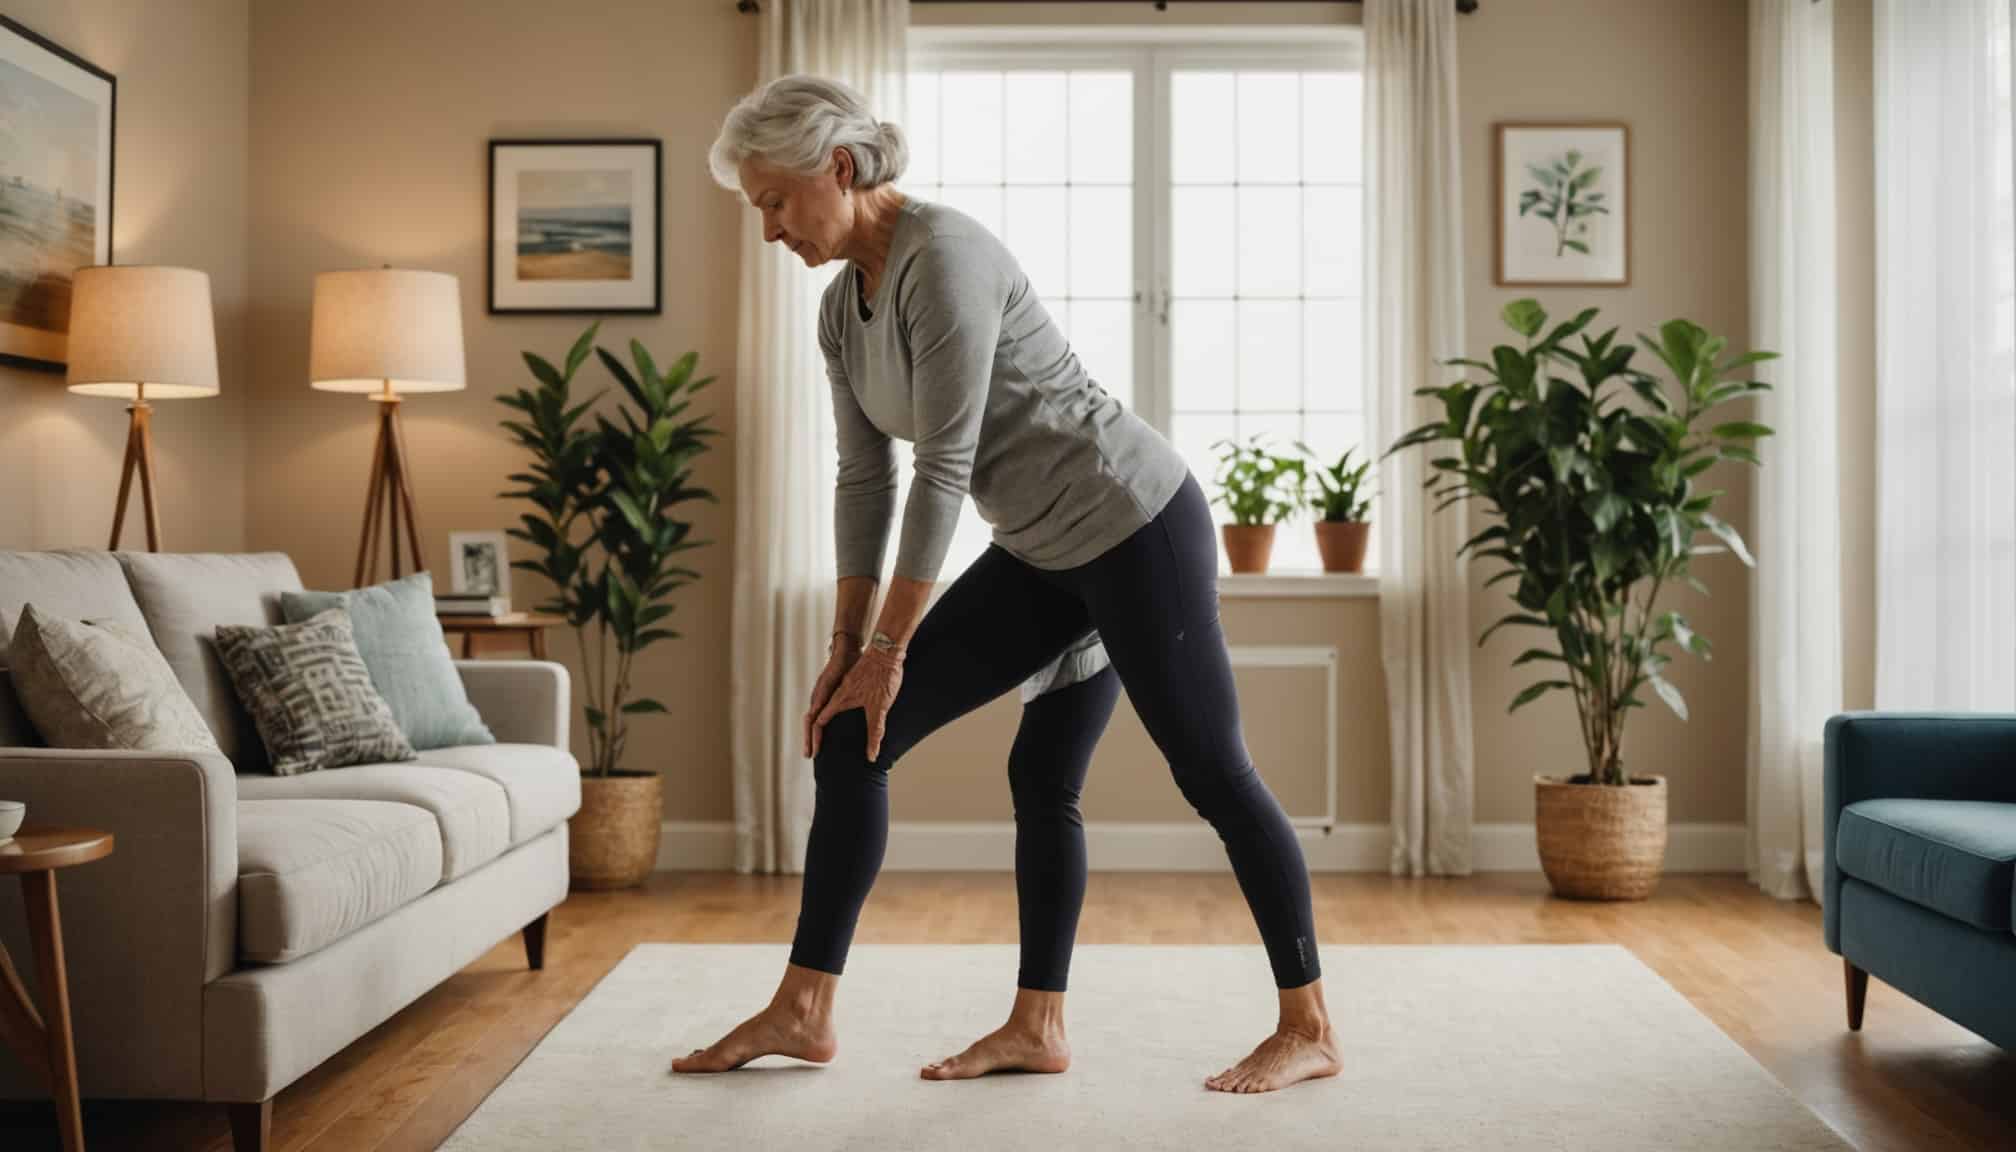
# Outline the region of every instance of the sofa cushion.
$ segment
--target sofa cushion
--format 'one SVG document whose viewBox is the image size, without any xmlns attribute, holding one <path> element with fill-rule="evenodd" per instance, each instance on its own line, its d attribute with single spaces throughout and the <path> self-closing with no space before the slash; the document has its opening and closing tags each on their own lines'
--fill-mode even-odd
<svg viewBox="0 0 2016 1152">
<path fill-rule="evenodd" d="M 1982 929 L 2009 932 L 2012 925 L 2012 879 L 2016 879 L 2016 805 L 1995 802 L 1885 798 L 1856 802 L 1842 810 L 1836 836 L 1836 856 L 1841 871 L 1902 898 Z"/>
<path fill-rule="evenodd" d="M 23 607 L 6 652 L 19 700 L 39 734 L 55 748 L 219 752 L 213 736 L 149 637 L 118 623 L 66 620 L 29 604 Z"/>
<path fill-rule="evenodd" d="M 441 880 L 442 850 L 436 818 L 423 808 L 381 801 L 289 799 L 285 800 L 241 800 L 238 804 L 239 876 L 239 941 L 241 958 L 255 963 L 280 963 L 306 956 L 382 917 L 433 889 Z"/>
<path fill-rule="evenodd" d="M 300 622 L 331 608 L 344 608 L 350 615 L 358 648 L 373 681 L 411 745 L 417 749 L 494 743 L 494 737 L 470 702 L 436 616 L 432 574 L 425 571 L 387 583 L 343 592 L 302 591 L 282 593 L 282 610 L 288 622 Z"/>
<path fill-rule="evenodd" d="M 491 745 L 436 749 L 420 753 L 420 763 L 451 768 L 482 775 L 502 786 L 508 798 L 511 816 L 510 842 L 514 846 L 528 842 L 572 816 L 580 808 L 580 772 L 571 754 L 546 745 L 497 743 Z"/>
<path fill-rule="evenodd" d="M 4 652 L 23 606 L 32 602 L 43 612 L 71 619 L 111 622 L 145 637 L 150 627 L 134 596 L 115 552 L 77 551 L 26 552 L 0 551 L 0 665 L 5 663 Z"/>
<path fill-rule="evenodd" d="M 288 775 L 364 763 L 411 760 L 414 752 L 372 680 L 356 646 L 350 616 L 339 606 L 304 621 L 265 628 L 221 624 L 215 642 L 242 703 L 251 711 L 275 775 Z"/>
<path fill-rule="evenodd" d="M 357 765 L 292 776 L 242 775 L 238 778 L 238 795 L 245 800 L 330 799 L 390 801 L 424 809 L 434 816 L 440 829 L 443 880 L 453 881 L 498 857 L 510 846 L 510 810 L 503 786 L 476 774 L 408 762 Z"/>
<path fill-rule="evenodd" d="M 136 601 L 156 644 L 205 718 L 222 751 L 240 772 L 268 771 L 269 761 L 249 712 L 241 704 L 214 645 L 218 625 L 270 626 L 281 622 L 280 592 L 302 588 L 294 566 L 286 554 L 169 554 L 116 552 Z"/>
</svg>

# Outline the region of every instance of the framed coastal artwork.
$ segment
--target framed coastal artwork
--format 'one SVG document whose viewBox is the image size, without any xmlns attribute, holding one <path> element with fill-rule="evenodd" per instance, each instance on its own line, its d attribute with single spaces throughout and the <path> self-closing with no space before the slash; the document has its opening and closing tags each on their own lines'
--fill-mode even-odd
<svg viewBox="0 0 2016 1152">
<path fill-rule="evenodd" d="M 489 160 L 489 311 L 493 313 L 659 313 L 661 308 L 661 143 L 653 139 L 624 140 L 491 140 Z"/>
<path fill-rule="evenodd" d="M 1499 285 L 1623 286 L 1630 282 L 1630 163 L 1628 126 L 1620 122 L 1502 122 L 1495 125 L 1496 260 L 1494 281 Z"/>
<path fill-rule="evenodd" d="M 79 267 L 111 263 L 115 77 L 6 17 L 0 17 L 0 152 L 0 363 L 58 372 L 66 365 L 72 279 Z"/>
</svg>

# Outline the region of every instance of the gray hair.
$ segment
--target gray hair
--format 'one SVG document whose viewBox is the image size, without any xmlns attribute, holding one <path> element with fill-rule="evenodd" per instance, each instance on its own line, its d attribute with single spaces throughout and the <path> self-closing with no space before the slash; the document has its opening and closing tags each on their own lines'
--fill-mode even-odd
<svg viewBox="0 0 2016 1152">
<path fill-rule="evenodd" d="M 709 152 L 710 172 L 717 183 L 730 190 L 740 190 L 739 165 L 748 156 L 801 176 L 820 172 L 835 148 L 845 147 L 853 158 L 855 189 L 867 189 L 899 179 L 909 163 L 906 136 L 896 123 L 876 120 L 860 92 L 841 82 L 808 74 L 791 74 L 775 79 L 747 95 L 730 110 Z"/>
</svg>

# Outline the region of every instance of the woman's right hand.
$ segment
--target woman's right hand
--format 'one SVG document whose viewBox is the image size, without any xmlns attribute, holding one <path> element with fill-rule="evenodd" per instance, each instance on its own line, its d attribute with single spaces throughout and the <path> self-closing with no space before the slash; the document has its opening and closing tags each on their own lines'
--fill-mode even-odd
<svg viewBox="0 0 2016 1152">
<path fill-rule="evenodd" d="M 814 731 L 816 720 L 853 665 L 860 659 L 861 646 L 845 633 L 837 633 L 830 638 L 831 645 L 829 657 L 812 690 L 809 706 L 803 718 L 803 755 L 809 759 L 815 754 Z"/>
</svg>

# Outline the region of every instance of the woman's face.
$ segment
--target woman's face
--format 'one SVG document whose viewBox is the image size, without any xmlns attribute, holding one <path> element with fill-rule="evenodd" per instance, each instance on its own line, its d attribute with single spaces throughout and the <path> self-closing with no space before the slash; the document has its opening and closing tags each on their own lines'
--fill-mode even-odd
<svg viewBox="0 0 2016 1152">
<path fill-rule="evenodd" d="M 807 176 L 785 172 L 753 157 L 745 160 L 739 168 L 741 186 L 748 201 L 761 213 L 764 241 L 781 243 L 801 258 L 808 267 L 816 267 L 836 257 L 852 223 L 852 205 L 840 191 L 851 184 L 851 156 L 837 148 L 834 156 L 820 172 Z"/>
</svg>

